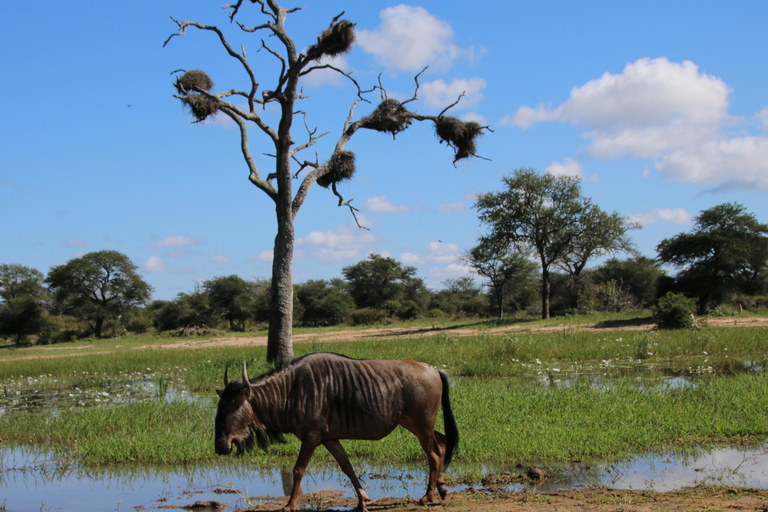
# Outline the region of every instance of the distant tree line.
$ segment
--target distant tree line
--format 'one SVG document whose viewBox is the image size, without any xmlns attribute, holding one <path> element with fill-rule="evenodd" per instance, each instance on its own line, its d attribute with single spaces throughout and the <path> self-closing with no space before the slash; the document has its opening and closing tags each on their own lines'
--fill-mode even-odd
<svg viewBox="0 0 768 512">
<path fill-rule="evenodd" d="M 408 320 L 423 317 L 503 317 L 509 314 L 543 316 L 657 308 L 662 304 L 671 304 L 670 309 L 696 307 L 698 314 L 711 313 L 727 303 L 742 309 L 759 307 L 768 301 L 768 228 L 737 203 L 725 203 L 701 212 L 690 231 L 659 242 L 656 259 L 636 254 L 626 234 L 629 227 L 617 213 L 607 214 L 581 195 L 578 180 L 519 170 L 505 180 L 506 191 L 479 196 L 477 207 L 481 219 L 490 229 L 461 259 L 475 270 L 482 283 L 469 276 L 446 280 L 440 290 L 429 290 L 415 268 L 377 254 L 342 269 L 341 278 L 313 280 L 294 285 L 294 326 L 364 325 L 396 319 Z M 110 250 L 89 253 L 52 268 L 47 275 L 20 264 L 0 264 L 0 335 L 18 344 L 63 342 L 85 337 L 115 336 L 125 332 L 202 332 L 221 329 L 241 331 L 269 322 L 272 282 L 265 279 L 244 279 L 236 275 L 220 276 L 197 284 L 192 292 L 181 293 L 171 300 L 151 300 L 151 288 L 137 272 L 137 268 L 126 255 Z M 602 263 L 589 268 L 586 264 L 603 255 Z M 616 256 L 620 251 L 629 254 L 624 260 Z M 663 265 L 677 271 L 668 276 Z M 690 316 L 685 308 L 678 316 Z"/>
</svg>

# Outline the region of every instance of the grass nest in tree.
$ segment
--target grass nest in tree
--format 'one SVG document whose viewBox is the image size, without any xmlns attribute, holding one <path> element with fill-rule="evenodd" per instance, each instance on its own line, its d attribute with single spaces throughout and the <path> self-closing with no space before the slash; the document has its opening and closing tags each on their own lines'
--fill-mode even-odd
<svg viewBox="0 0 768 512">
<path fill-rule="evenodd" d="M 356 40 L 354 30 L 355 24 L 347 20 L 340 20 L 322 33 L 317 38 L 317 43 L 311 46 L 308 50 L 307 55 L 310 60 L 315 60 L 319 58 L 323 55 L 327 55 L 333 57 L 348 52 Z"/>
<path fill-rule="evenodd" d="M 190 91 L 196 89 L 208 92 L 212 90 L 214 85 L 212 79 L 204 72 L 200 70 L 193 70 L 185 72 L 174 84 L 179 94 L 186 94 Z"/>
<path fill-rule="evenodd" d="M 408 128 L 412 122 L 409 111 L 398 101 L 394 99 L 384 99 L 372 113 L 362 119 L 362 127 L 382 132 L 389 132 L 394 136 L 398 133 Z"/>
<path fill-rule="evenodd" d="M 181 98 L 182 103 L 190 108 L 191 111 L 197 122 L 201 122 L 210 116 L 214 115 L 217 111 L 219 102 L 215 97 L 204 95 L 197 93 L 190 93 Z"/>
<path fill-rule="evenodd" d="M 329 171 L 317 179 L 317 183 L 324 188 L 328 188 L 331 184 L 340 182 L 346 180 L 351 179 L 356 170 L 355 163 L 355 156 L 353 152 L 347 151 L 340 151 L 333 155 L 326 165 Z"/>
<path fill-rule="evenodd" d="M 455 154 L 454 163 L 459 160 L 476 155 L 476 138 L 482 134 L 483 127 L 479 123 L 472 121 L 466 122 L 454 117 L 440 117 L 435 121 L 436 133 L 441 142 L 445 141 L 447 144 L 455 149 Z"/>
</svg>

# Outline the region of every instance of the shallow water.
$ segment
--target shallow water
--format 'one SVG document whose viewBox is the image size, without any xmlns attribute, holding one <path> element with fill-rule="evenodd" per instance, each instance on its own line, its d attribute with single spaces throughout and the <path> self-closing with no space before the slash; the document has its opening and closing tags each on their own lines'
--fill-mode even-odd
<svg viewBox="0 0 768 512">
<path fill-rule="evenodd" d="M 125 468 L 105 472 L 84 470 L 23 449 L 0 449 L 0 506 L 9 511 L 26 511 L 30 510 L 100 512 L 106 510 L 133 510 L 139 507 L 150 512 L 189 505 L 197 501 L 218 501 L 226 505 L 226 511 L 246 507 L 251 503 L 275 501 L 280 504 L 292 477 L 287 469 L 262 471 L 236 464 L 217 467 L 137 470 Z M 508 490 L 542 492 L 594 487 L 609 487 L 617 489 L 668 491 L 699 485 L 721 485 L 768 489 L 768 444 L 752 449 L 725 448 L 693 456 L 668 455 L 639 457 L 619 464 L 581 464 L 553 467 L 541 466 L 548 477 L 541 483 L 522 483 L 506 486 Z M 425 468 L 403 467 L 380 468 L 356 464 L 367 493 L 373 500 L 384 497 L 417 498 L 423 494 L 426 476 Z M 335 466 L 310 467 L 303 483 L 304 493 L 338 489 L 353 498 L 354 493 L 347 479 Z M 483 486 L 480 482 L 455 486 L 451 490 Z M 505 468 L 488 468 L 486 472 L 502 472 Z M 516 469 L 511 472 L 525 472 L 528 468 Z"/>
</svg>

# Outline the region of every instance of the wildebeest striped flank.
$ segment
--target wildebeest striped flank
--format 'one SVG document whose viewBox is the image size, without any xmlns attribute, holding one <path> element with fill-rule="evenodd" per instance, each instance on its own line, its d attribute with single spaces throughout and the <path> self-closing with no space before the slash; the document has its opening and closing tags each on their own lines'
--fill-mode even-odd
<svg viewBox="0 0 768 512">
<path fill-rule="evenodd" d="M 302 478 L 315 449 L 321 444 L 326 447 L 352 482 L 358 497 L 358 509 L 365 510 L 367 497 L 340 442 L 341 439 L 380 440 L 400 425 L 416 435 L 428 458 L 429 476 L 426 493 L 419 503 L 424 504 L 434 501 L 435 488 L 445 498 L 446 489 L 443 474 L 458 444 L 458 431 L 450 404 L 448 380 L 442 372 L 421 362 L 382 360 L 358 360 L 332 353 L 316 353 L 299 357 L 283 370 L 270 372 L 249 381 L 244 362 L 242 381 L 229 381 L 226 370 L 223 390 L 217 391 L 220 397 L 215 424 L 215 450 L 218 455 L 229 455 L 234 443 L 240 455 L 254 438 L 262 448 L 289 432 L 301 439 L 301 447 L 293 472 L 292 492 L 284 511 L 295 511 Z M 438 410 L 442 404 L 446 436 L 434 430 Z"/>
</svg>

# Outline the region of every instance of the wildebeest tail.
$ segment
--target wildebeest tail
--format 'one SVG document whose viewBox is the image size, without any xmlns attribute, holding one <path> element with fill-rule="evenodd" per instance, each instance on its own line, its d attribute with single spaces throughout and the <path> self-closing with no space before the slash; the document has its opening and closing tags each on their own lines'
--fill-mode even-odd
<svg viewBox="0 0 768 512">
<path fill-rule="evenodd" d="M 446 451 L 444 461 L 444 469 L 448 467 L 452 458 L 453 453 L 459 442 L 459 434 L 454 415 L 451 406 L 449 395 L 449 383 L 446 376 L 443 372 L 439 372 L 442 384 L 442 406 L 444 422 L 444 427 L 446 431 Z"/>
</svg>

